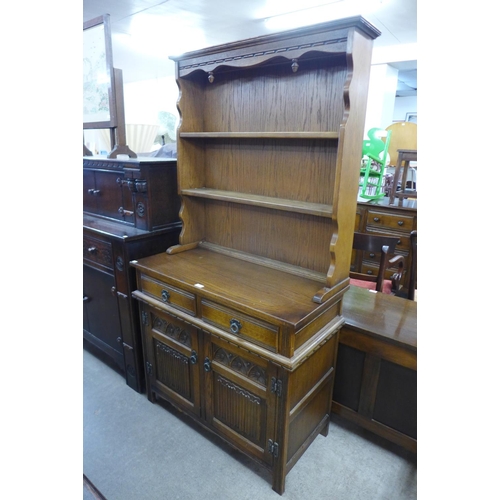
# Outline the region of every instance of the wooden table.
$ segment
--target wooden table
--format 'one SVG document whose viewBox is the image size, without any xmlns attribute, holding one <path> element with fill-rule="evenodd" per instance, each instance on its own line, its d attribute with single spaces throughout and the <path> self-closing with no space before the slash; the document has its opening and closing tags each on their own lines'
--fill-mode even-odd
<svg viewBox="0 0 500 500">
<path fill-rule="evenodd" d="M 351 286 L 344 298 L 343 312 L 346 322 L 340 333 L 337 366 L 333 395 L 332 412 L 344 417 L 373 432 L 414 452 L 417 448 L 417 303 L 412 301 Z"/>
</svg>

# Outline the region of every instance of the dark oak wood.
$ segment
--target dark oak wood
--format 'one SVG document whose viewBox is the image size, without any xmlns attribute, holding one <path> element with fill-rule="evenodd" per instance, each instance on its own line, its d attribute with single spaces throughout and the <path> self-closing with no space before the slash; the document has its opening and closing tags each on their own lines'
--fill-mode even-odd
<svg viewBox="0 0 500 500">
<path fill-rule="evenodd" d="M 339 329 L 344 321 L 340 310 L 348 284 L 360 159 L 373 39 L 380 33 L 362 18 L 357 17 L 201 50 L 174 58 L 180 97 L 177 105 L 182 118 L 178 136 L 178 179 L 183 227 L 178 243 L 166 252 L 132 262 L 138 274 L 137 289 L 133 294 L 140 303 L 147 376 L 146 387 L 149 400 L 166 400 L 271 471 L 273 490 L 284 493 L 286 475 L 318 434 L 327 435 Z"/>
<path fill-rule="evenodd" d="M 409 283 L 410 253 L 410 233 L 417 228 L 417 201 L 404 199 L 401 206 L 389 205 L 389 197 L 380 200 L 368 202 L 358 202 L 356 215 L 355 230 L 357 232 L 397 238 L 395 254 L 404 256 L 405 261 L 401 287 L 407 291 Z M 368 253 L 353 252 L 350 271 L 365 273 L 369 271 L 376 275 L 379 267 L 379 255 L 372 256 Z M 390 279 L 391 275 L 397 271 L 397 266 L 389 266 L 385 274 L 385 279 Z"/>
<path fill-rule="evenodd" d="M 393 294 L 399 290 L 404 268 L 404 257 L 400 255 L 394 255 L 398 239 L 392 237 L 354 232 L 353 249 L 367 254 L 369 259 L 375 259 L 379 256 L 379 261 L 378 270 L 376 274 L 370 269 L 365 273 L 350 272 L 351 285 L 358 286 L 364 286 L 364 283 L 369 283 L 375 291 Z M 390 267 L 396 267 L 397 271 L 392 274 L 390 280 L 385 279 L 386 270 Z"/>
<path fill-rule="evenodd" d="M 417 447 L 417 303 L 393 296 L 373 292 L 353 286 L 344 296 L 343 313 L 346 321 L 340 332 L 335 383 L 333 394 L 332 411 L 383 437 L 416 453 Z"/>
<path fill-rule="evenodd" d="M 83 158 L 84 195 L 83 240 L 83 338 L 105 360 L 117 367 L 124 375 L 127 384 L 138 392 L 144 391 L 144 367 L 137 302 L 132 299 L 131 293 L 136 287 L 135 271 L 129 265 L 130 261 L 160 252 L 177 242 L 181 227 L 178 215 L 179 199 L 176 193 L 176 161 L 130 160 L 124 163 L 118 160 Z"/>
</svg>

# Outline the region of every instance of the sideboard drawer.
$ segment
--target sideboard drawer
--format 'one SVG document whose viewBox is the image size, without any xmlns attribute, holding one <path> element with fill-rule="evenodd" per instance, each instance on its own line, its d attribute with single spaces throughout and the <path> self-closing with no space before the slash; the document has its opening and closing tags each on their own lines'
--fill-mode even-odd
<svg viewBox="0 0 500 500">
<path fill-rule="evenodd" d="M 243 338 L 268 349 L 274 352 L 278 352 L 278 327 L 258 320 L 245 315 L 241 313 L 208 301 L 202 299 L 201 304 L 201 312 L 203 320 L 239 337 Z"/>
<path fill-rule="evenodd" d="M 414 218 L 412 217 L 399 214 L 390 214 L 374 210 L 367 210 L 367 218 L 366 222 L 367 226 L 382 227 L 388 229 L 392 229 L 408 233 L 412 231 Z"/>
<path fill-rule="evenodd" d="M 196 313 L 196 300 L 194 295 L 170 285 L 163 283 L 143 274 L 141 276 L 141 288 L 143 292 L 159 300 L 194 316 Z"/>
<path fill-rule="evenodd" d="M 113 265 L 112 246 L 110 242 L 105 241 L 84 235 L 83 240 L 83 258 L 87 260 L 101 265 L 111 270 L 113 269 Z"/>
</svg>

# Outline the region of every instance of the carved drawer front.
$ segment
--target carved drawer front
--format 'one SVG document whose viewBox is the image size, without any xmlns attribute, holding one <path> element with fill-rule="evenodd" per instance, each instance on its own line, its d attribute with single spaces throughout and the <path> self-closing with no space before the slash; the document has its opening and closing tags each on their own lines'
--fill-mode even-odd
<svg viewBox="0 0 500 500">
<path fill-rule="evenodd" d="M 268 349 L 274 352 L 278 351 L 278 335 L 279 329 L 275 326 L 245 315 L 241 313 L 219 305 L 206 300 L 201 300 L 201 310 L 203 320 L 239 337 L 243 338 Z"/>
<path fill-rule="evenodd" d="M 367 210 L 367 226 L 383 227 L 383 228 L 406 232 L 411 232 L 413 228 L 413 222 L 414 218 L 412 216 L 408 216 L 396 214 L 389 214 L 374 210 Z"/>
<path fill-rule="evenodd" d="M 101 265 L 111 270 L 113 269 L 112 245 L 108 242 L 84 235 L 83 240 L 83 258 Z"/>
<path fill-rule="evenodd" d="M 195 296 L 185 291 L 161 282 L 143 274 L 141 277 L 142 291 L 147 294 L 159 300 L 194 316 L 196 313 L 196 303 Z"/>
</svg>

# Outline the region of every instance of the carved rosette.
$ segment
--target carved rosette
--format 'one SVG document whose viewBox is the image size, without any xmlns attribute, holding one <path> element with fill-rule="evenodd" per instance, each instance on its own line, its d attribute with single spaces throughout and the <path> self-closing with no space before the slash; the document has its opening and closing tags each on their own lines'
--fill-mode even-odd
<svg viewBox="0 0 500 500">
<path fill-rule="evenodd" d="M 167 321 L 163 319 L 158 317 L 154 317 L 153 326 L 154 329 L 173 339 L 187 347 L 191 347 L 191 335 L 179 326 L 172 324 Z"/>
<path fill-rule="evenodd" d="M 144 217 L 146 210 L 145 204 L 142 202 L 138 202 L 136 206 L 136 212 L 139 217 Z"/>
<path fill-rule="evenodd" d="M 214 352 L 214 360 L 243 375 L 264 387 L 267 385 L 265 371 L 259 366 L 239 356 L 233 354 L 220 347 Z"/>
<path fill-rule="evenodd" d="M 118 271 L 120 271 L 120 272 L 124 270 L 124 261 L 122 257 L 120 256 L 118 256 L 115 264 Z"/>
</svg>

